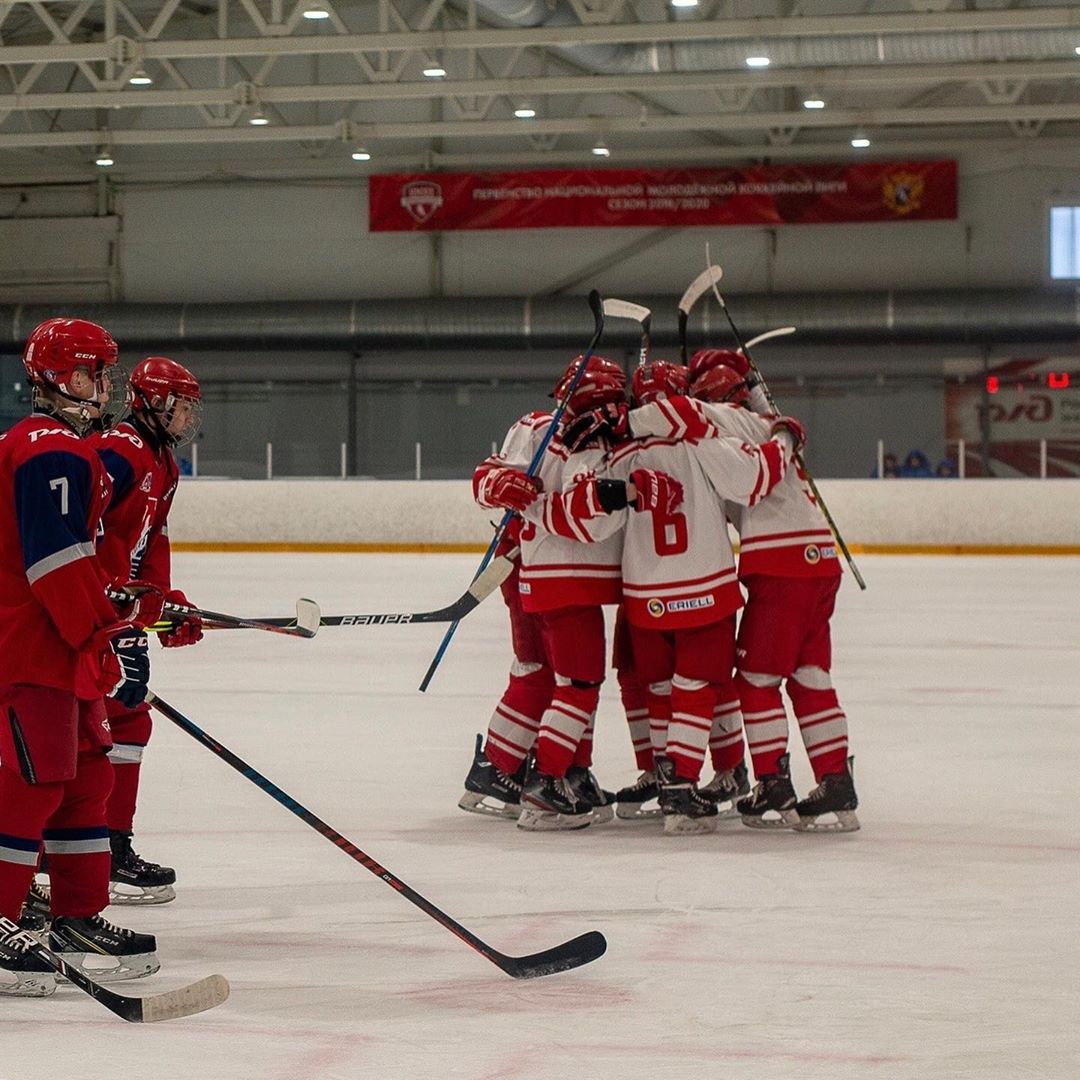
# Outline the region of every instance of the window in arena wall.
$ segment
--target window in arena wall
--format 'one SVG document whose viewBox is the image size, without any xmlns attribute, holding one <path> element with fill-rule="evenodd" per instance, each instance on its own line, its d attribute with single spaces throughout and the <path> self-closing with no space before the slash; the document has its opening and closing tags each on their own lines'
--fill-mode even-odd
<svg viewBox="0 0 1080 1080">
<path fill-rule="evenodd" d="M 1080 206 L 1051 206 L 1050 211 L 1050 272 L 1052 280 L 1067 280 L 1080 279 Z"/>
</svg>

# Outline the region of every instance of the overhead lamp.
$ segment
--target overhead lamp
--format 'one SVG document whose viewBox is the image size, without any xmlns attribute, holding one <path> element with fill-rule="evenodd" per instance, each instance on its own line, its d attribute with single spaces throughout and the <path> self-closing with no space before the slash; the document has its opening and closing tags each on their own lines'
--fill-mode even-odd
<svg viewBox="0 0 1080 1080">
<path fill-rule="evenodd" d="M 153 80 L 143 68 L 139 67 L 130 77 L 128 81 L 130 86 L 145 86 L 153 84 Z"/>
<path fill-rule="evenodd" d="M 745 62 L 746 66 L 753 68 L 765 68 L 769 66 L 772 60 L 767 56 L 761 55 L 747 56 Z"/>
<path fill-rule="evenodd" d="M 602 158 L 610 157 L 610 149 L 601 140 L 592 147 L 591 152 L 594 156 Z"/>
<path fill-rule="evenodd" d="M 248 121 L 251 126 L 267 126 L 270 122 L 261 109 L 251 116 Z"/>
<path fill-rule="evenodd" d="M 303 18 L 311 21 L 330 19 L 330 12 L 324 8 L 316 7 L 312 7 L 304 10 L 302 13 Z"/>
<path fill-rule="evenodd" d="M 95 160 L 95 165 L 102 168 L 107 168 L 114 165 L 114 159 L 108 151 L 103 148 L 98 150 Z"/>
<path fill-rule="evenodd" d="M 364 147 L 357 147 L 351 154 L 352 160 L 360 162 L 369 161 L 372 155 Z"/>
<path fill-rule="evenodd" d="M 850 145 L 854 148 L 861 149 L 869 147 L 871 143 L 870 139 L 861 134 L 856 134 L 850 141 Z"/>
<path fill-rule="evenodd" d="M 422 74 L 428 78 L 442 78 L 446 76 L 447 72 L 441 65 L 433 64 L 423 69 Z"/>
<path fill-rule="evenodd" d="M 1076 46 L 1074 52 L 1078 55 L 1080 55 L 1080 45 Z"/>
<path fill-rule="evenodd" d="M 698 6 L 699 0 L 670 0 L 670 5 L 674 8 L 693 8 Z"/>
<path fill-rule="evenodd" d="M 809 97 L 802 102 L 802 104 L 804 109 L 811 110 L 818 110 L 823 109 L 827 106 L 823 99 L 815 97 Z"/>
<path fill-rule="evenodd" d="M 536 117 L 536 110 L 530 106 L 523 104 L 514 109 L 514 117 L 521 119 L 531 119 Z"/>
</svg>

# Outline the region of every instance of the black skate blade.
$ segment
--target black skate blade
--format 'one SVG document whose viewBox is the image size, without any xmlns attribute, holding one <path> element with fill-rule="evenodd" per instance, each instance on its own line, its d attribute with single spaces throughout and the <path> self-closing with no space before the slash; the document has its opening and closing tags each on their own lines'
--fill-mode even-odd
<svg viewBox="0 0 1080 1080">
<path fill-rule="evenodd" d="M 591 931 L 551 949 L 521 957 L 512 957 L 500 954 L 492 958 L 503 971 L 515 978 L 522 979 L 537 978 L 573 969 L 589 963 L 603 956 L 607 948 L 606 938 L 599 931 Z"/>
</svg>

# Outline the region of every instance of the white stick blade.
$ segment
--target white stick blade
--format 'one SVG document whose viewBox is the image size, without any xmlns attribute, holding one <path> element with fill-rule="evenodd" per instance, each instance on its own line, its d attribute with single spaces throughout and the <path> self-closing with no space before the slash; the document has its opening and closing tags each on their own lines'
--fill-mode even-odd
<svg viewBox="0 0 1080 1080">
<path fill-rule="evenodd" d="M 309 637 L 314 637 L 321 624 L 321 609 L 317 603 L 309 599 L 297 599 L 296 605 L 297 621 L 297 627 L 305 632 Z"/>
<path fill-rule="evenodd" d="M 717 265 L 709 265 L 704 271 L 695 278 L 687 288 L 679 302 L 679 310 L 688 314 L 698 300 L 715 284 L 721 280 L 723 273 L 722 268 Z"/>
<path fill-rule="evenodd" d="M 797 332 L 797 328 L 793 326 L 786 326 L 773 329 L 760 334 L 746 342 L 742 348 L 749 349 L 760 343 L 773 338 L 790 335 Z"/>
<path fill-rule="evenodd" d="M 203 1012 L 222 1004 L 229 996 L 230 986 L 222 975 L 212 975 L 181 989 L 141 999 L 142 1007 L 142 1019 L 145 1024 L 175 1019 Z"/>
<path fill-rule="evenodd" d="M 467 591 L 479 602 L 484 599 L 507 579 L 513 571 L 514 563 L 503 555 L 495 558 L 476 579 Z"/>
<path fill-rule="evenodd" d="M 604 315 L 610 317 L 631 319 L 643 324 L 651 315 L 651 310 L 644 306 L 618 299 L 604 299 L 603 304 Z"/>
</svg>

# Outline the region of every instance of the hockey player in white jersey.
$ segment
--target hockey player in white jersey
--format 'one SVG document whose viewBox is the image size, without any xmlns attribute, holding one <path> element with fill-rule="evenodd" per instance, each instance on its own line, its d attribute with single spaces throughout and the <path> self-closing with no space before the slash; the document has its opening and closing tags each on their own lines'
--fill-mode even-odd
<svg viewBox="0 0 1080 1080">
<path fill-rule="evenodd" d="M 596 473 L 581 478 L 563 493 L 547 493 L 525 513 L 530 517 L 540 509 L 559 534 L 601 543 L 623 531 L 622 570 L 624 600 L 637 669 L 646 687 L 651 726 L 667 737 L 653 745 L 666 832 L 700 832 L 715 829 L 716 805 L 700 795 L 696 785 L 708 744 L 719 683 L 729 680 L 734 664 L 735 613 L 742 602 L 719 495 L 749 503 L 762 500 L 783 476 L 792 451 L 778 420 L 776 437 L 766 436 L 759 445 L 725 437 L 683 398 L 660 398 L 631 412 L 633 439 L 609 451 Z M 649 513 L 629 513 L 630 506 L 648 506 Z M 668 493 L 653 496 L 648 489 L 659 484 Z"/>
<path fill-rule="evenodd" d="M 748 595 L 739 630 L 737 683 L 757 783 L 752 794 L 737 805 L 746 825 L 851 831 L 860 827 L 855 813 L 858 804 L 848 752 L 847 721 L 831 682 L 831 641 L 829 624 L 842 574 L 834 539 L 800 468 L 793 468 L 767 501 L 753 507 L 729 507 L 741 539 L 739 574 Z M 701 350 L 691 359 L 691 394 L 704 403 L 707 416 L 728 433 L 752 440 L 770 427 L 768 404 L 760 387 L 747 384 L 752 371 L 744 355 L 726 350 Z M 804 800 L 797 800 L 790 778 L 787 717 L 780 690 L 783 683 L 792 705 L 818 786 Z"/>
<path fill-rule="evenodd" d="M 518 587 L 522 611 L 538 620 L 545 659 L 554 679 L 551 697 L 534 730 L 526 731 L 519 716 L 517 730 L 503 735 L 495 718 L 489 732 L 488 753 L 531 750 L 524 779 L 518 826 L 531 830 L 577 828 L 612 819 L 614 797 L 600 788 L 591 772 L 593 724 L 605 667 L 603 604 L 617 603 L 620 597 L 619 538 L 595 545 L 564 539 L 541 513 L 533 514 L 539 491 L 559 490 L 567 474 L 591 469 L 608 448 L 626 435 L 625 373 L 613 360 L 592 356 L 576 388 L 571 388 L 581 357 L 571 363 L 553 391 L 557 403 L 567 402 L 560 430 L 554 435 L 528 488 L 520 480 L 512 493 L 487 484 L 477 493 L 483 505 L 507 507 L 520 511 L 525 520 L 520 534 L 521 568 Z M 536 423 L 531 433 L 533 452 L 547 429 Z"/>
</svg>

